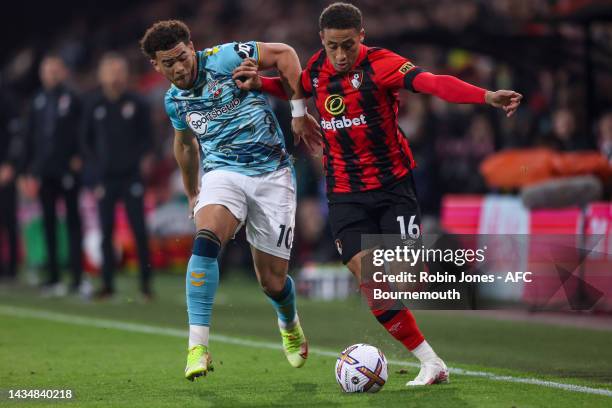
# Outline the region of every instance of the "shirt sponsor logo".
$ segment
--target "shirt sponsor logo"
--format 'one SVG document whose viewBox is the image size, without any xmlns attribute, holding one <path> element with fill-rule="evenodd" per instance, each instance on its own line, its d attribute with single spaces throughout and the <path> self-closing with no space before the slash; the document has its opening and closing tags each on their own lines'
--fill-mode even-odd
<svg viewBox="0 0 612 408">
<path fill-rule="evenodd" d="M 321 127 L 326 130 L 334 130 L 348 128 L 355 126 L 366 125 L 367 123 L 365 115 L 361 114 L 359 117 L 353 118 L 348 118 L 345 116 L 338 118 L 333 118 L 330 120 L 321 120 Z"/>
<path fill-rule="evenodd" d="M 198 135 L 206 135 L 208 123 L 216 119 L 222 115 L 230 112 L 237 108 L 240 104 L 240 99 L 234 98 L 232 101 L 220 107 L 216 107 L 206 112 L 193 111 L 186 114 L 186 121 L 190 128 Z"/>
<path fill-rule="evenodd" d="M 414 68 L 415 68 L 414 64 L 413 64 L 410 62 L 406 62 L 399 68 L 399 72 L 404 75 Z"/>
<path fill-rule="evenodd" d="M 332 115 L 337 116 L 341 114 L 345 111 L 346 107 L 344 99 L 341 95 L 335 94 L 330 94 L 326 99 L 324 103 L 324 108 L 325 106 L 326 111 Z"/>
</svg>

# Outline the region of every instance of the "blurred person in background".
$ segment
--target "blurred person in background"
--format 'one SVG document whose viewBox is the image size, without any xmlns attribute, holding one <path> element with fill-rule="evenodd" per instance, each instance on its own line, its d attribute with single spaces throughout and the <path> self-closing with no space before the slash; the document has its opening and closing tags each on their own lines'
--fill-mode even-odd
<svg viewBox="0 0 612 408">
<path fill-rule="evenodd" d="M 18 244 L 17 221 L 16 171 L 18 162 L 18 154 L 16 150 L 17 143 L 14 126 L 16 119 L 14 108 L 4 90 L 0 90 L 0 282 L 4 281 L 9 282 L 15 280 L 17 271 Z"/>
<path fill-rule="evenodd" d="M 490 119 L 484 114 L 480 113 L 470 117 L 470 122 L 465 131 L 456 136 L 449 136 L 442 138 L 438 141 L 436 150 L 440 175 L 439 183 L 444 186 L 444 191 L 452 193 L 469 194 L 483 193 L 487 192 L 487 187 L 479 171 L 480 164 L 486 157 L 494 152 L 494 131 Z"/>
<path fill-rule="evenodd" d="M 146 301 L 151 299 L 151 269 L 148 234 L 145 222 L 143 173 L 147 170 L 148 154 L 152 149 L 152 125 L 149 106 L 141 96 L 129 90 L 129 69 L 127 60 L 118 53 L 106 53 L 99 62 L 98 75 L 101 89 L 93 95 L 85 110 L 83 126 L 83 149 L 87 158 L 92 160 L 96 167 L 99 178 L 99 185 L 96 190 L 102 235 L 103 266 L 102 271 L 103 284 L 95 296 L 100 299 L 111 297 L 115 293 L 114 278 L 116 262 L 113 244 L 113 236 L 116 204 L 123 200 L 136 243 L 140 269 L 140 290 Z"/>
<path fill-rule="evenodd" d="M 69 262 L 72 275 L 69 290 L 76 293 L 79 289 L 82 276 L 82 254 L 81 249 L 82 235 L 78 201 L 80 186 L 80 173 L 82 165 L 79 145 L 78 132 L 82 111 L 81 101 L 76 92 L 68 85 L 69 71 L 63 59 L 58 54 L 48 54 L 42 60 L 39 71 L 42 88 L 32 99 L 30 109 L 24 124 L 25 132 L 25 146 L 23 153 L 24 176 L 20 184 L 26 196 L 38 196 L 41 202 L 48 263 L 48 279 L 43 285 L 43 294 L 53 296 L 65 296 L 66 290 L 60 280 L 58 260 L 57 225 L 56 203 L 60 197 L 64 199 L 69 243 Z"/>
<path fill-rule="evenodd" d="M 424 217 L 436 216 L 439 212 L 442 192 L 440 188 L 439 176 L 441 164 L 436 156 L 436 140 L 438 136 L 434 129 L 437 122 L 433 115 L 427 98 L 412 98 L 408 101 L 408 94 L 402 94 L 404 100 L 401 101 L 398 116 L 398 126 L 405 134 L 418 166 L 413 171 L 416 188 Z"/>
<path fill-rule="evenodd" d="M 296 215 L 296 229 L 294 247 L 293 267 L 301 268 L 310 263 L 322 264 L 340 260 L 331 233 L 327 219 L 328 213 L 324 191 L 325 186 L 322 181 L 323 171 L 320 154 L 312 155 L 302 147 L 295 151 L 295 161 L 296 177 L 299 181 L 297 188 L 297 195 L 298 203 Z"/>
<path fill-rule="evenodd" d="M 608 161 L 612 166 L 612 110 L 603 114 L 600 118 L 597 125 L 597 135 L 599 150 L 608 160 Z"/>
<path fill-rule="evenodd" d="M 537 140 L 537 144 L 559 151 L 569 151 L 584 150 L 594 148 L 590 144 L 586 135 L 582 135 L 578 133 L 575 113 L 568 108 L 560 108 L 553 112 L 551 128 L 550 132 L 546 133 Z"/>
<path fill-rule="evenodd" d="M 612 165 L 612 111 L 608 111 L 601 115 L 598 121 L 596 129 L 596 133 L 599 151 L 607 160 L 611 167 Z M 609 199 L 612 193 L 612 180 L 607 180 L 604 185 L 605 196 Z"/>
<path fill-rule="evenodd" d="M 298 204 L 296 218 L 295 254 L 294 258 L 296 266 L 301 268 L 310 263 L 323 264 L 334 261 L 339 261 L 339 255 L 338 255 L 332 238 L 331 231 L 327 222 L 325 204 L 318 196 L 310 196 L 298 200 Z"/>
</svg>

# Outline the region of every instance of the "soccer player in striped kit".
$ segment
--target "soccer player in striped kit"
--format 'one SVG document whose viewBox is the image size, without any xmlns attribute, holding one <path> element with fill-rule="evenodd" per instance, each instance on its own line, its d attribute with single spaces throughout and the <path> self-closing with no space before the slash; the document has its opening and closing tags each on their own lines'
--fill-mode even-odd
<svg viewBox="0 0 612 408">
<path fill-rule="evenodd" d="M 411 172 L 415 164 L 408 142 L 398 126 L 398 90 L 403 89 L 433 95 L 452 103 L 488 104 L 504 110 L 509 117 L 519 106 L 522 95 L 511 90 L 488 91 L 447 75 L 434 75 L 417 66 L 407 59 L 388 50 L 363 45 L 365 34 L 360 10 L 351 4 L 335 3 L 325 8 L 320 17 L 320 33 L 323 49 L 313 55 L 302 73 L 301 82 L 306 96 L 312 96 L 319 114 L 323 137 L 324 162 L 329 206 L 329 216 L 335 241 L 344 262 L 357 279 L 375 317 L 391 335 L 403 344 L 421 362 L 421 370 L 415 379 L 408 382 L 408 386 L 426 385 L 449 382 L 448 368 L 424 338 L 417 325 L 413 314 L 404 306 L 393 301 L 374 301 L 372 295 L 373 285 L 363 275 L 362 266 L 371 249 L 361 249 L 361 234 L 409 234 L 414 241 L 420 239 L 420 213 Z M 258 77 L 256 65 L 251 61 L 246 61 L 233 72 L 237 85 L 243 89 L 258 89 L 282 98 L 287 98 L 278 78 Z"/>
</svg>

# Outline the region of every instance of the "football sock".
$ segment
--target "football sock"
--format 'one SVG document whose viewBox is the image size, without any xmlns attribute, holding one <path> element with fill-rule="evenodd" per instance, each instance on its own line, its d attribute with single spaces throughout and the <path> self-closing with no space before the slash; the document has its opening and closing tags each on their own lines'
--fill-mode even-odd
<svg viewBox="0 0 612 408">
<path fill-rule="evenodd" d="M 285 285 L 279 294 L 273 296 L 266 293 L 266 295 L 273 306 L 277 314 L 280 327 L 284 329 L 291 329 L 297 321 L 296 305 L 295 286 L 291 277 L 287 274 Z"/>
<path fill-rule="evenodd" d="M 190 325 L 189 330 L 189 349 L 197 345 L 201 345 L 208 346 L 209 340 L 208 342 L 209 336 L 209 326 Z"/>
<path fill-rule="evenodd" d="M 435 352 L 425 339 L 421 344 L 419 344 L 416 348 L 412 350 L 413 355 L 422 363 L 424 362 L 433 360 L 439 358 Z"/>
<path fill-rule="evenodd" d="M 211 319 L 213 303 L 219 280 L 219 269 L 217 259 L 220 249 L 220 241 L 213 232 L 206 230 L 199 230 L 196 235 L 193 246 L 193 252 L 188 264 L 186 279 L 186 290 L 187 306 L 190 329 L 189 345 L 201 344 L 208 345 L 201 342 L 208 342 L 208 335 Z M 206 328 L 192 330 L 192 326 L 201 326 Z"/>
<path fill-rule="evenodd" d="M 394 300 L 374 300 L 373 295 L 374 284 L 370 283 L 368 284 L 361 284 L 361 289 L 362 295 L 366 298 L 369 308 L 377 320 L 385 329 L 390 334 L 404 345 L 411 352 L 424 342 L 424 337 L 417 326 L 416 321 L 412 313 L 402 304 Z M 426 353 L 420 353 L 421 356 L 426 356 Z M 376 284 L 378 288 L 381 284 Z"/>
<path fill-rule="evenodd" d="M 417 325 L 413 315 L 407 308 L 403 307 L 398 310 L 372 310 L 372 312 L 378 321 L 392 336 L 403 344 L 408 350 L 413 351 L 425 340 Z"/>
</svg>

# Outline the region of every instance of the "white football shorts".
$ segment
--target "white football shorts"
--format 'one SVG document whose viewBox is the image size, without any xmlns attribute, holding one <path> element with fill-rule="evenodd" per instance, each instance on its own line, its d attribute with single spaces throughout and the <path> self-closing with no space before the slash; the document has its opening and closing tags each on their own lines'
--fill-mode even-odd
<svg viewBox="0 0 612 408">
<path fill-rule="evenodd" d="M 236 232 L 246 223 L 246 233 L 247 241 L 254 247 L 263 252 L 285 259 L 289 260 L 293 240 L 296 206 L 296 191 L 295 178 L 291 167 L 287 167 L 272 172 L 257 176 L 246 176 L 233 171 L 221 170 L 213 170 L 204 174 L 201 181 L 200 192 L 194 210 L 194 215 L 206 205 L 219 204 L 224 206 L 241 222 Z"/>
</svg>

